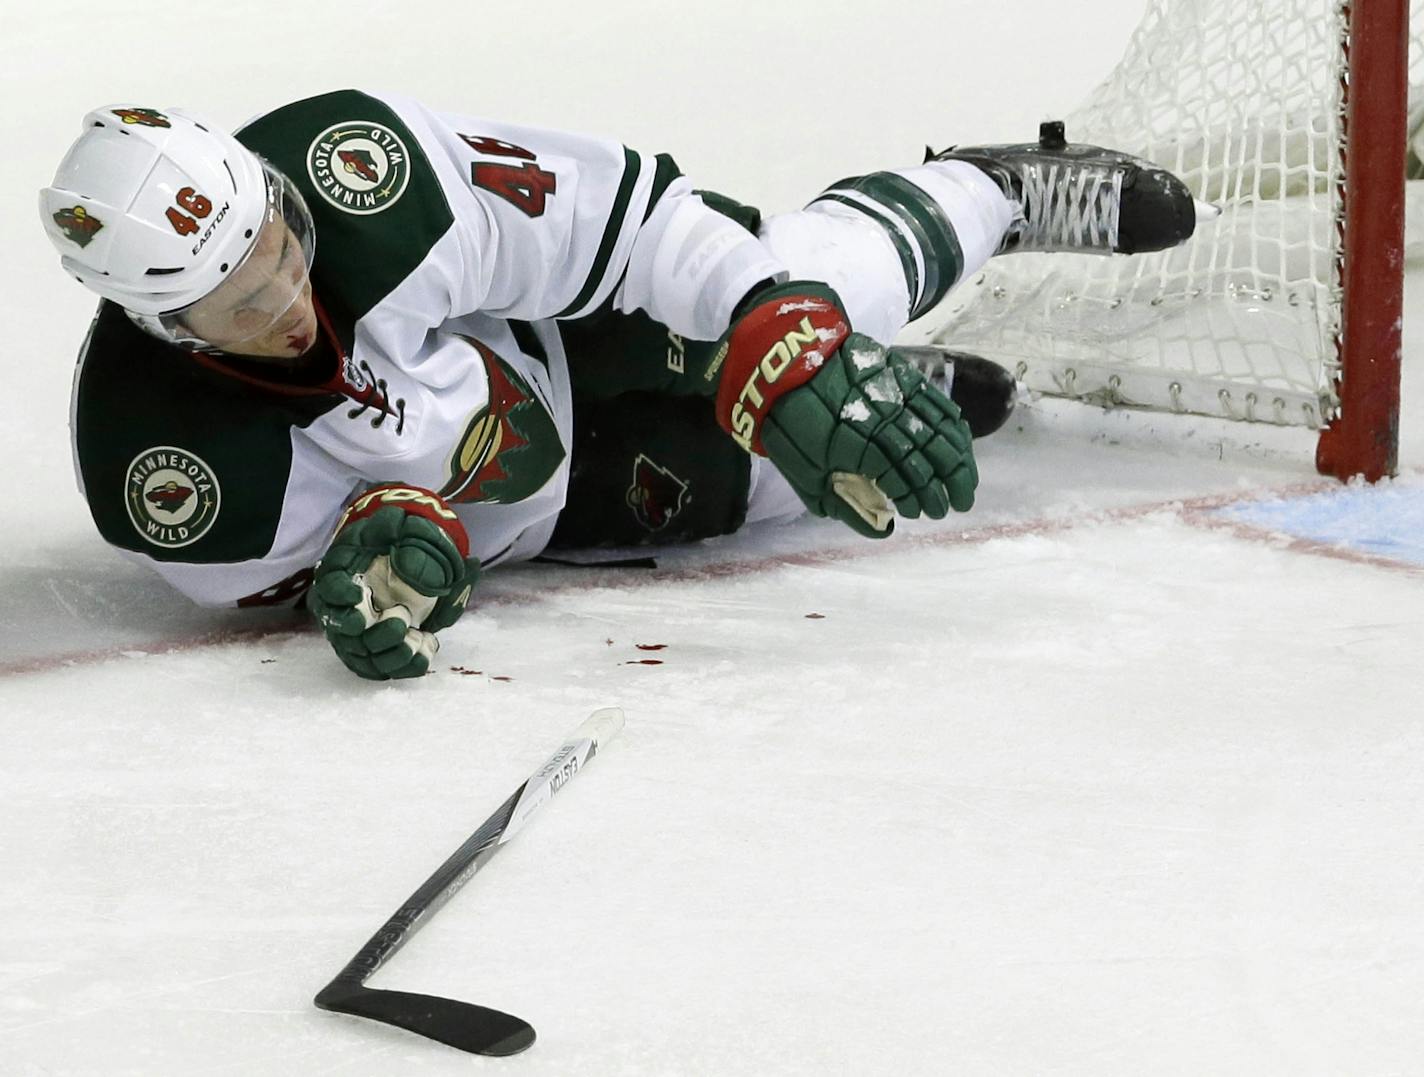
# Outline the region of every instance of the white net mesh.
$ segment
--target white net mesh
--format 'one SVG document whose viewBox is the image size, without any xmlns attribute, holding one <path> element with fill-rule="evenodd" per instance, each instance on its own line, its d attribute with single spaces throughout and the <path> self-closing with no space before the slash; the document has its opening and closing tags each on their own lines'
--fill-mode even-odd
<svg viewBox="0 0 1424 1077">
<path fill-rule="evenodd" d="M 1184 248 L 1162 254 L 1132 257 L 1020 254 L 994 259 L 983 273 L 961 285 L 949 302 L 949 321 L 937 339 L 994 358 L 1016 370 L 1031 389 L 1108 405 L 1136 406 L 1314 427 L 1334 414 L 1333 382 L 1339 325 L 1338 234 L 1344 21 L 1339 0 L 1260 0 L 1248 5 L 1220 0 L 1153 0 L 1122 61 L 1084 105 L 1065 118 L 1070 141 L 1095 143 L 1149 158 L 1180 174 L 1198 197 L 1222 206 L 1223 213 Z M 1420 82 L 1421 52 L 1417 39 L 1411 45 L 1411 83 Z M 1424 0 L 1413 0 L 1412 25 L 1419 27 Z"/>
</svg>

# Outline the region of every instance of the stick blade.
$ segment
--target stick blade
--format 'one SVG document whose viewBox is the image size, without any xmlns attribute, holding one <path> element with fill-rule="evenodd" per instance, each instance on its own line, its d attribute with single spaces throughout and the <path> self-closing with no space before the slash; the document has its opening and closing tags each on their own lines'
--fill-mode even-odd
<svg viewBox="0 0 1424 1077">
<path fill-rule="evenodd" d="M 324 1010 L 366 1018 L 402 1028 L 469 1053 L 501 1057 L 515 1054 L 528 1048 L 535 1041 L 535 1031 L 526 1021 L 504 1012 L 470 1003 L 416 993 L 368 988 L 360 985 L 332 984 L 315 997 L 315 1005 Z"/>
</svg>

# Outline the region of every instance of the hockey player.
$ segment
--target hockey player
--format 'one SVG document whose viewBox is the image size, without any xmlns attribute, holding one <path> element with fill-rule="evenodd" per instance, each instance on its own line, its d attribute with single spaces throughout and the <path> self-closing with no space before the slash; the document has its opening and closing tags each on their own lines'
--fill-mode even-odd
<svg viewBox="0 0 1424 1077">
<path fill-rule="evenodd" d="M 646 157 L 614 142 L 435 112 L 411 99 L 346 90 L 292 103 L 260 117 L 232 136 L 180 110 L 117 105 L 93 110 L 41 199 L 41 217 L 67 271 L 104 298 L 78 362 L 71 421 L 79 481 L 101 534 L 201 604 L 249 606 L 306 597 L 337 654 L 355 673 L 378 679 L 425 673 L 442 630 L 461 616 L 482 567 L 562 548 L 687 540 L 730 532 L 751 521 L 809 509 L 873 537 L 889 534 L 895 515 L 939 517 L 970 508 L 977 479 L 968 427 L 956 405 L 891 345 L 897 333 L 991 256 L 1016 250 L 1149 251 L 1181 243 L 1194 231 L 1194 202 L 1177 179 L 1145 163 L 1093 147 L 1069 146 L 1049 127 L 1037 144 L 949 150 L 918 165 L 836 183 L 802 211 L 766 218 L 732 200 L 696 191 L 667 156 Z"/>
</svg>

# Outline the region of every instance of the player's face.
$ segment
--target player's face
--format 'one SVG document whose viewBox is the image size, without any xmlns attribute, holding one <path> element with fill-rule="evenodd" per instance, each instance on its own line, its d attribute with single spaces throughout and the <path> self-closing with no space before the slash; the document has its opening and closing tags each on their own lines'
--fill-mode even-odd
<svg viewBox="0 0 1424 1077">
<path fill-rule="evenodd" d="M 282 218 L 274 215 L 263 224 L 253 249 L 240 267 L 221 286 L 181 314 L 184 325 L 193 335 L 230 354 L 291 359 L 307 351 L 316 339 L 317 321 L 301 243 Z"/>
</svg>

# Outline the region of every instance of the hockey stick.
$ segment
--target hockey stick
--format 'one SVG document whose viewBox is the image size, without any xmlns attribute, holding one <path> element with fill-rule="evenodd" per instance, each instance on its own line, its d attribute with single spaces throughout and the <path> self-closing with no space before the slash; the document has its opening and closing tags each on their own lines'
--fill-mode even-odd
<svg viewBox="0 0 1424 1077">
<path fill-rule="evenodd" d="M 625 718 L 619 708 L 605 708 L 595 712 L 565 739 L 565 743 L 504 802 L 407 900 L 313 1001 L 321 1009 L 381 1021 L 475 1054 L 499 1056 L 512 1055 L 529 1047 L 535 1039 L 534 1029 L 524 1020 L 497 1010 L 457 1000 L 408 992 L 368 988 L 364 983 L 520 829 L 536 809 L 555 795 L 622 727 Z"/>
</svg>

